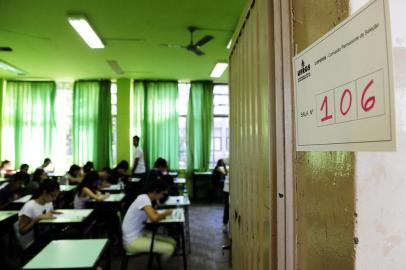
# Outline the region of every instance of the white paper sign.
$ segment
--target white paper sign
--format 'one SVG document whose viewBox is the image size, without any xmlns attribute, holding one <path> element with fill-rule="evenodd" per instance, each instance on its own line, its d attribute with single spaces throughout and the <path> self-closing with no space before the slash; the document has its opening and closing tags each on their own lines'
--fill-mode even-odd
<svg viewBox="0 0 406 270">
<path fill-rule="evenodd" d="M 392 51 L 388 10 L 388 3 L 384 0 L 373 0 L 352 16 L 348 18 L 305 50 L 293 58 L 295 91 L 296 133 L 296 145 L 298 151 L 394 151 L 396 147 L 395 137 L 394 110 L 394 94 L 392 66 Z"/>
</svg>

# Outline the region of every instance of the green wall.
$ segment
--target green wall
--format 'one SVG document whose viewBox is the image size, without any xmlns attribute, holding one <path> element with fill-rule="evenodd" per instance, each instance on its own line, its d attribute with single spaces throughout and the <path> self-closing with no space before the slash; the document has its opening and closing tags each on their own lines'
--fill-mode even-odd
<svg viewBox="0 0 406 270">
<path fill-rule="evenodd" d="M 130 132 L 131 124 L 131 107 L 130 109 L 131 101 L 131 86 L 132 79 L 118 79 L 117 82 L 117 162 L 120 162 L 122 160 L 127 160 L 131 166 L 130 158 L 131 148 L 131 130 Z"/>
<path fill-rule="evenodd" d="M 3 95 L 3 88 L 5 85 L 5 80 L 0 78 L 0 122 L 2 119 L 2 109 L 3 99 L 2 101 Z M 2 152 L 2 126 L 0 123 L 0 156 Z"/>
</svg>

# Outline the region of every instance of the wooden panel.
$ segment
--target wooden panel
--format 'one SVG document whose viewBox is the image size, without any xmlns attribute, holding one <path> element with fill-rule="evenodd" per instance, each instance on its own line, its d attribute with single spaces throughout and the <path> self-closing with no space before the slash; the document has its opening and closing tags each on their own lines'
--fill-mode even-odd
<svg viewBox="0 0 406 270">
<path fill-rule="evenodd" d="M 354 251 L 353 247 L 354 225 L 354 153 L 342 152 L 296 152 L 294 163 L 296 187 L 296 231 L 297 235 L 296 258 L 296 269 L 307 270 L 349 270 L 354 269 Z M 348 16 L 348 0 L 327 0 L 322 2 L 315 0 L 293 0 L 294 28 L 294 42 L 298 51 L 302 50 L 320 37 Z"/>
<path fill-rule="evenodd" d="M 249 16 L 245 16 L 239 32 L 240 34 L 230 57 L 230 172 L 231 202 L 230 216 L 233 244 L 233 269 L 240 270 L 276 269 L 276 248 L 276 209 L 274 192 L 276 180 L 275 167 L 275 126 L 273 113 L 274 109 L 274 93 L 271 82 L 273 73 L 270 68 L 272 61 L 271 47 L 269 41 L 273 36 L 269 26 L 270 2 L 265 0 L 258 0 L 250 7 Z"/>
</svg>

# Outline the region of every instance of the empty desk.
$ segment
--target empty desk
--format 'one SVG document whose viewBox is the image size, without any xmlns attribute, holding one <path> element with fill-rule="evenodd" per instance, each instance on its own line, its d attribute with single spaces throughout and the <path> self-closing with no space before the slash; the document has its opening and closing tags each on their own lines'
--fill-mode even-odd
<svg viewBox="0 0 406 270">
<path fill-rule="evenodd" d="M 23 269 L 95 269 L 102 256 L 106 252 L 108 245 L 108 239 L 86 239 L 84 240 L 55 240 L 50 243 L 37 255 L 25 265 Z M 108 256 L 108 270 L 110 267 L 110 257 Z"/>
</svg>

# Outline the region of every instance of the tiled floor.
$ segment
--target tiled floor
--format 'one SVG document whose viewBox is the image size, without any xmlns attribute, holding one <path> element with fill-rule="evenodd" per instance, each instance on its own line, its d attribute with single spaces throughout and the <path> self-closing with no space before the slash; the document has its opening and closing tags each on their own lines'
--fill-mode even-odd
<svg viewBox="0 0 406 270">
<path fill-rule="evenodd" d="M 198 203 L 193 203 L 190 209 L 190 217 L 191 245 L 192 251 L 188 258 L 188 270 L 229 270 L 228 263 L 228 251 L 226 251 L 223 257 L 221 246 L 227 242 L 227 237 L 222 231 L 222 220 L 223 210 L 222 205 L 218 204 Z M 178 256 L 170 259 L 166 265 L 164 265 L 164 270 L 179 270 L 183 269 L 182 256 Z M 147 269 L 147 257 L 140 257 L 129 261 L 128 269 Z M 120 269 L 121 258 L 117 257 L 113 259 L 113 269 Z"/>
</svg>

